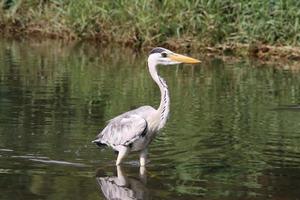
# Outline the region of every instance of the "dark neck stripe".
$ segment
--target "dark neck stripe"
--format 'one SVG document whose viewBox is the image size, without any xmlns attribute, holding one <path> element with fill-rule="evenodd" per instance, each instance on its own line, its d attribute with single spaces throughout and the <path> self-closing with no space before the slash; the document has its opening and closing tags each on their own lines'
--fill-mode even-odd
<svg viewBox="0 0 300 200">
<path fill-rule="evenodd" d="M 160 77 L 158 77 L 160 82 L 164 88 L 167 88 L 167 86 L 164 80 Z"/>
</svg>

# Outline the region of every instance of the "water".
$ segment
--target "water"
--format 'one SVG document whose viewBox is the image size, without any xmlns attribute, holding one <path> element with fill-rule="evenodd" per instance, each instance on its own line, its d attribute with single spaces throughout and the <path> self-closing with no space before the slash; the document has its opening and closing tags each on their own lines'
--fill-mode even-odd
<svg viewBox="0 0 300 200">
<path fill-rule="evenodd" d="M 146 169 L 139 169 L 136 155 L 131 155 L 119 170 L 114 165 L 116 155 L 109 149 L 100 149 L 90 143 L 109 118 L 140 105 L 159 105 L 159 90 L 149 76 L 146 66 L 146 56 L 127 49 L 110 47 L 106 48 L 86 44 L 66 45 L 59 42 L 5 41 L 1 40 L 0 45 L 0 199 L 105 199 L 103 197 L 149 199 L 300 199 L 300 108 L 300 72 L 281 69 L 277 66 L 260 65 L 252 61 L 243 61 L 233 64 L 225 64 L 219 60 L 212 60 L 196 66 L 184 66 L 160 67 L 160 73 L 166 80 L 169 86 L 171 97 L 171 115 L 166 127 L 158 138 L 150 145 L 150 162 Z"/>
</svg>

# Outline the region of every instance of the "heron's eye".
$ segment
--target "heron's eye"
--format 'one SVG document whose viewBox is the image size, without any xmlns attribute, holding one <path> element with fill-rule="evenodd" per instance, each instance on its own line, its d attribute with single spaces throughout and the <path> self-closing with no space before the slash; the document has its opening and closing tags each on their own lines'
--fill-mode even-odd
<svg viewBox="0 0 300 200">
<path fill-rule="evenodd" d="M 162 54 L 161 52 L 161 56 L 164 58 L 168 57 L 167 56 L 167 53 L 163 52 Z"/>
</svg>

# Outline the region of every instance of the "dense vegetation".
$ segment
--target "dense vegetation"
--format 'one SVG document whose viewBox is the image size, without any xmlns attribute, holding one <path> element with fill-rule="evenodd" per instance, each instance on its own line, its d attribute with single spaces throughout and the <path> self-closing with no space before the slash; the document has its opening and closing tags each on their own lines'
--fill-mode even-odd
<svg viewBox="0 0 300 200">
<path fill-rule="evenodd" d="M 221 0 L 141 0 L 137 1 L 133 0 L 49 0 L 2 0 L 0 19 L 1 30 L 7 33 L 14 33 L 46 35 L 51 37 L 97 39 L 101 41 L 114 41 L 129 45 L 133 45 L 138 47 L 164 43 L 183 44 L 189 45 L 192 41 L 198 44 L 212 45 L 228 43 L 248 43 L 259 42 L 274 45 L 290 45 L 297 46 L 300 42 L 300 30 L 299 26 L 300 12 L 300 0 L 294 0 Z"/>
</svg>

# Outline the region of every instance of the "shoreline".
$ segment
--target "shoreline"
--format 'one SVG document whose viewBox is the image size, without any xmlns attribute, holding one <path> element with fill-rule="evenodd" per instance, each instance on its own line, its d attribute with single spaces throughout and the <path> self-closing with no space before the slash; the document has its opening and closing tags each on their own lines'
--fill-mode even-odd
<svg viewBox="0 0 300 200">
<path fill-rule="evenodd" d="M 6 1 L 0 2 L 0 35 L 7 38 L 16 39 L 31 39 L 35 40 L 58 39 L 67 42 L 89 42 L 98 45 L 117 45 L 130 48 L 136 51 L 147 51 L 156 46 L 162 46 L 173 50 L 189 52 L 198 52 L 206 56 L 220 57 L 224 59 L 237 58 L 252 58 L 267 62 L 287 62 L 295 62 L 300 61 L 300 43 L 297 6 L 292 7 L 287 5 L 295 5 L 296 0 L 269 2 L 256 1 L 246 2 L 232 2 L 216 1 L 212 4 L 203 2 L 180 1 L 176 3 L 172 1 L 138 1 L 134 4 L 128 1 L 97 1 L 93 0 L 79 1 L 21 1 Z"/>
<path fill-rule="evenodd" d="M 287 69 L 300 70 L 300 47 L 290 46 L 284 46 L 263 44 L 258 42 L 257 43 L 249 44 L 234 43 L 220 44 L 214 46 L 210 46 L 199 41 L 193 41 L 189 38 L 172 38 L 162 43 L 141 46 L 133 41 L 133 39 L 120 40 L 116 40 L 103 35 L 95 35 L 92 37 L 77 37 L 69 33 L 65 35 L 60 33 L 48 32 L 43 32 L 43 29 L 35 29 L 29 30 L 13 29 L 12 27 L 3 29 L 3 25 L 0 24 L 0 35 L 3 39 L 20 40 L 32 40 L 36 41 L 49 40 L 59 40 L 67 43 L 86 42 L 95 45 L 105 46 L 112 45 L 129 48 L 135 51 L 142 52 L 148 51 L 155 46 L 161 46 L 173 50 L 187 52 L 191 53 L 196 52 L 207 58 L 219 58 L 226 62 L 235 62 L 242 59 L 255 59 L 264 64 L 276 64 Z"/>
</svg>

